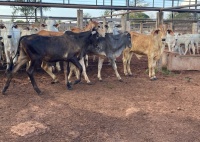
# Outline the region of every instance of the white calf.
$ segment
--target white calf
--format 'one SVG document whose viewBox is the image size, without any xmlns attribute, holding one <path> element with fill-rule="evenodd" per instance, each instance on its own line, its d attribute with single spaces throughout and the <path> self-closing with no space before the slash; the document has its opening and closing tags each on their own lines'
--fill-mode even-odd
<svg viewBox="0 0 200 142">
<path fill-rule="evenodd" d="M 167 30 L 166 41 L 166 43 L 168 47 L 168 49 L 170 52 L 173 51 L 175 46 L 176 40 L 174 33 L 171 31 L 173 30 Z M 172 32 L 173 34 L 171 34 Z"/>
<path fill-rule="evenodd" d="M 17 56 L 15 56 L 17 51 L 19 39 L 20 39 L 20 29 L 17 28 L 17 26 L 14 26 L 13 22 L 9 21 L 8 22 L 4 22 L 2 26 L 1 24 L 1 33 L 3 38 L 4 48 L 6 57 L 7 67 L 8 70 L 8 63 L 10 63 L 10 59 L 11 57 L 14 58 L 13 62 L 15 63 L 17 60 Z"/>
<path fill-rule="evenodd" d="M 181 35 L 176 33 L 175 32 L 175 37 L 176 41 L 175 50 L 178 50 L 179 54 L 182 55 L 186 55 L 188 51 L 189 49 L 189 52 L 192 45 L 192 39 L 190 35 L 188 34 Z M 185 51 L 183 51 L 183 47 L 180 45 L 184 44 L 185 46 Z M 193 49 L 193 54 L 195 54 L 195 52 Z"/>
</svg>

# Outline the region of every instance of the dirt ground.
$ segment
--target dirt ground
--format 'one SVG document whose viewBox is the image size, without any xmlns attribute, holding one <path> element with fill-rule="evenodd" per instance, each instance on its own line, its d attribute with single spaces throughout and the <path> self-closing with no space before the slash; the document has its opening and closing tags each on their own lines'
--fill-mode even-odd
<svg viewBox="0 0 200 142">
<path fill-rule="evenodd" d="M 16 76 L 12 81 L 5 95 L 0 95 L 0 142 L 200 142 L 200 136 L 200 75 L 200 71 L 189 71 L 169 72 L 157 73 L 158 81 L 150 81 L 147 72 L 147 60 L 145 57 L 139 60 L 134 57 L 131 65 L 134 76 L 129 77 L 123 76 L 123 66 L 121 60 L 117 60 L 118 70 L 124 82 L 119 82 L 115 76 L 111 66 L 105 62 L 103 67 L 102 74 L 103 82 L 99 82 L 97 78 L 97 62 L 90 61 L 87 71 L 90 79 L 94 84 L 88 86 L 84 80 L 79 84 L 73 86 L 73 90 L 67 90 L 64 84 L 64 76 L 62 72 L 56 73 L 61 83 L 51 84 L 51 79 L 44 71 L 40 70 L 35 73 L 36 80 L 39 87 L 43 92 L 42 96 L 38 96 L 33 89 L 24 70 L 19 71 Z M 3 71 L 0 74 L 0 88 L 2 88 L 5 82 L 5 75 Z"/>
</svg>

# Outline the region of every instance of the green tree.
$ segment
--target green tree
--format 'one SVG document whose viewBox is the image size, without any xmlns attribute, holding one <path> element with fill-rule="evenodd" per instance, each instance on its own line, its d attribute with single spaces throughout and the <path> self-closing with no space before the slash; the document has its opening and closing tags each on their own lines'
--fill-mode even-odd
<svg viewBox="0 0 200 142">
<path fill-rule="evenodd" d="M 92 17 L 90 13 L 83 13 L 83 17 L 86 18 L 91 18 Z"/>
<path fill-rule="evenodd" d="M 133 6 L 143 6 L 144 7 L 149 5 L 150 4 L 144 1 L 146 0 L 135 0 L 137 1 L 133 0 L 129 2 L 131 3 L 128 5 Z"/>
<path fill-rule="evenodd" d="M 17 20 L 14 22 L 19 23 L 23 23 L 25 21 L 23 20 Z"/>
<path fill-rule="evenodd" d="M 100 16 L 106 16 L 111 15 L 111 10 L 106 10 L 102 12 L 104 13 Z"/>
<path fill-rule="evenodd" d="M 194 13 L 182 13 L 174 12 L 173 15 L 173 19 L 182 19 L 186 20 L 189 19 L 193 19 L 194 17 Z M 170 13 L 167 18 L 168 19 L 172 19 L 172 14 Z"/>
<path fill-rule="evenodd" d="M 21 16 L 25 16 L 27 24 L 30 20 L 29 17 L 30 16 L 34 16 L 36 10 L 36 14 L 39 9 L 40 11 L 40 8 L 33 6 L 12 6 L 10 7 L 14 10 L 12 11 L 13 19 L 11 20 L 15 21 L 14 20 L 15 15 L 20 14 Z M 50 8 L 48 7 L 42 8 L 44 11 L 50 10 Z M 40 0 L 30 0 L 30 2 L 40 2 Z M 14 1 L 20 2 L 24 2 L 24 0 L 16 0 Z"/>
<path fill-rule="evenodd" d="M 129 16 L 130 19 L 146 19 L 150 18 L 147 14 L 140 12 L 133 12 L 135 13 L 130 13 Z"/>
</svg>

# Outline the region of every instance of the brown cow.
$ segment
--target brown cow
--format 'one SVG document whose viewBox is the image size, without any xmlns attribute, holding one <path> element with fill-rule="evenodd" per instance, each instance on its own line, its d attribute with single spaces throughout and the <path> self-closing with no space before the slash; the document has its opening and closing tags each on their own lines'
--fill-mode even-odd
<svg viewBox="0 0 200 142">
<path fill-rule="evenodd" d="M 134 32 L 130 32 L 131 36 L 132 44 L 132 48 L 130 49 L 126 48 L 123 52 L 123 56 L 124 74 L 127 75 L 132 75 L 130 68 L 130 63 L 133 53 L 140 56 L 142 55 L 146 55 L 148 58 L 148 64 L 149 74 L 150 80 L 155 80 L 157 79 L 155 75 L 156 62 L 159 60 L 164 50 L 167 31 L 164 25 L 162 26 L 161 26 L 156 30 L 152 31 L 151 35 L 147 35 L 141 34 Z"/>
<path fill-rule="evenodd" d="M 79 29 L 81 28 L 75 27 L 71 28 L 71 31 L 75 33 L 81 33 L 79 32 L 89 31 L 94 28 L 97 27 L 98 27 L 99 23 L 96 21 L 90 20 L 88 24 L 84 29 Z"/>
</svg>

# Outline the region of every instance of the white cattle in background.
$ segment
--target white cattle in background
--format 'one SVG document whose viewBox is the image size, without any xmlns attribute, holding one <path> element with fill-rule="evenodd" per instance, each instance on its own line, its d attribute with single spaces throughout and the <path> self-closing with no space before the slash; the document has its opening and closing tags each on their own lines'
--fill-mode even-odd
<svg viewBox="0 0 200 142">
<path fill-rule="evenodd" d="M 176 42 L 176 39 L 174 33 L 173 34 L 172 30 L 169 30 L 168 28 L 166 38 L 166 43 L 168 47 L 168 50 L 171 51 L 169 52 L 174 51 L 175 46 Z"/>
<path fill-rule="evenodd" d="M 39 30 L 37 27 L 33 27 L 32 25 L 29 26 L 25 28 L 27 29 L 23 29 L 21 32 L 21 36 L 30 35 L 35 34 L 40 31 Z"/>
<path fill-rule="evenodd" d="M 200 34 L 189 34 L 191 41 L 191 47 L 194 55 L 196 52 L 197 51 L 197 54 L 199 54 L 199 48 L 200 38 Z M 195 48 L 195 46 L 196 46 L 196 47 Z M 195 50 L 195 49 L 196 49 L 196 50 Z"/>
<path fill-rule="evenodd" d="M 46 26 L 44 30 L 51 31 L 59 32 L 58 31 L 58 24 L 55 20 L 49 19 L 48 19 L 44 22 L 46 23 L 45 27 Z"/>
<path fill-rule="evenodd" d="M 174 51 L 176 52 L 177 50 L 179 54 L 182 55 L 186 55 L 188 51 L 190 51 L 191 48 L 193 52 L 194 55 L 195 53 L 194 45 L 192 41 L 192 37 L 191 34 L 183 34 L 175 33 L 175 36 L 176 42 Z M 184 49 L 186 50 L 183 50 L 183 46 L 184 44 Z M 190 53 L 191 55 L 191 52 Z"/>
<path fill-rule="evenodd" d="M 14 64 L 17 60 L 17 56 L 16 55 L 21 32 L 19 28 L 18 29 L 17 25 L 14 25 L 14 23 L 10 21 L 6 21 L 8 22 L 3 22 L 3 24 L 1 24 L 1 34 L 3 38 L 2 40 L 4 45 L 5 57 L 6 55 L 7 68 L 7 70 L 9 66 L 8 64 L 10 63 L 10 59 L 12 56 Z"/>
</svg>

